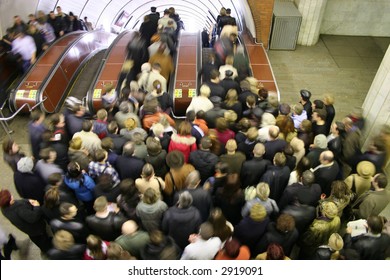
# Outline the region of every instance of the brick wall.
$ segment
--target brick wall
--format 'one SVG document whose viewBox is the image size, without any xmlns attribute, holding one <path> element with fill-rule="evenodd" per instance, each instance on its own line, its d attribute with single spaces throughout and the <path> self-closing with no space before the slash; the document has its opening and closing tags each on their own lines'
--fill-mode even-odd
<svg viewBox="0 0 390 280">
<path fill-rule="evenodd" d="M 248 3 L 251 9 L 256 28 L 256 37 L 258 42 L 262 42 L 267 50 L 268 48 L 270 36 L 274 4 L 275 0 L 248 0 Z"/>
</svg>

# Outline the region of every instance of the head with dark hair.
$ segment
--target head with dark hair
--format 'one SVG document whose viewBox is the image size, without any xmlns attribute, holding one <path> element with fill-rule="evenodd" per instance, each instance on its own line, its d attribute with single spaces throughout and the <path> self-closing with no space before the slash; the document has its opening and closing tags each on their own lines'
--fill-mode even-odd
<svg viewBox="0 0 390 280">
<path fill-rule="evenodd" d="M 373 234 L 378 234 L 382 233 L 383 228 L 384 224 L 383 218 L 379 216 L 374 215 L 367 217 L 367 224 L 369 231 Z"/>
<path fill-rule="evenodd" d="M 332 182 L 331 187 L 331 196 L 333 196 L 338 199 L 344 199 L 348 197 L 350 197 L 351 192 L 348 186 L 344 181 L 340 180 L 336 180 Z"/>
<path fill-rule="evenodd" d="M 116 134 L 119 128 L 117 123 L 116 121 L 112 121 L 108 124 L 107 129 L 110 134 Z"/>
<path fill-rule="evenodd" d="M 62 174 L 57 172 L 55 173 L 51 173 L 53 174 L 49 175 L 48 180 L 47 180 L 49 185 L 54 186 L 59 184 L 63 180 L 62 175 Z"/>
<path fill-rule="evenodd" d="M 310 159 L 304 156 L 301 160 L 297 165 L 296 170 L 298 178 L 300 178 L 302 176 L 303 172 L 310 169 L 311 168 L 311 164 Z"/>
<path fill-rule="evenodd" d="M 138 190 L 135 186 L 135 184 L 134 180 L 130 178 L 126 178 L 119 183 L 119 188 L 122 196 L 127 197 L 133 197 L 136 195 L 138 195 Z"/>
<path fill-rule="evenodd" d="M 68 164 L 67 169 L 67 174 L 69 177 L 70 178 L 75 179 L 79 179 L 81 176 L 82 175 L 82 171 L 80 166 L 77 162 L 73 161 L 72 161 Z"/>
<path fill-rule="evenodd" d="M 388 181 L 386 175 L 382 173 L 380 173 L 374 176 L 373 181 L 376 186 L 381 189 L 385 189 L 388 183 Z"/>
<path fill-rule="evenodd" d="M 317 100 L 319 99 L 315 100 L 314 100 L 312 104 L 313 109 L 324 109 L 325 105 L 323 101 L 321 100 Z"/>
<path fill-rule="evenodd" d="M 318 119 L 318 118 L 324 121 L 326 120 L 326 118 L 327 114 L 325 109 L 317 109 L 313 110 L 313 112 L 312 117 L 314 121 Z"/>
<path fill-rule="evenodd" d="M 219 78 L 220 74 L 220 72 L 218 70 L 214 69 L 210 72 L 210 79 L 214 80 L 218 78 Z"/>
<path fill-rule="evenodd" d="M 93 122 L 90 120 L 84 120 L 82 123 L 82 130 L 86 132 L 90 132 L 91 131 L 93 126 Z"/>
<path fill-rule="evenodd" d="M 290 232 L 294 230 L 295 228 L 295 220 L 293 216 L 289 214 L 282 214 L 277 218 L 276 225 L 276 229 L 281 232 L 284 233 Z"/>
<path fill-rule="evenodd" d="M 193 110 L 191 110 L 187 112 L 186 115 L 186 120 L 190 122 L 193 122 L 195 120 L 196 116 L 195 111 Z"/>
<path fill-rule="evenodd" d="M 57 186 L 53 186 L 55 187 L 52 187 L 45 192 L 44 199 L 44 206 L 49 209 L 52 209 L 60 205 L 60 196 L 59 187 Z"/>
<path fill-rule="evenodd" d="M 201 110 L 199 110 L 196 114 L 196 118 L 199 119 L 205 119 L 205 111 Z"/>
<path fill-rule="evenodd" d="M 99 149 L 97 150 L 96 150 L 93 156 L 94 161 L 98 162 L 102 162 L 106 160 L 107 156 L 107 151 L 106 151 L 103 149 Z"/>
<path fill-rule="evenodd" d="M 272 243 L 268 245 L 267 250 L 267 255 L 266 259 L 269 260 L 284 260 L 285 258 L 285 256 L 283 248 L 280 244 L 274 243 Z"/>
<path fill-rule="evenodd" d="M 313 172 L 309 170 L 307 170 L 303 172 L 302 177 L 302 184 L 306 186 L 310 186 L 314 183 L 315 179 L 315 176 Z"/>
<path fill-rule="evenodd" d="M 259 89 L 258 94 L 260 99 L 262 100 L 266 100 L 268 98 L 268 94 L 269 94 L 268 90 L 264 88 L 260 88 L 262 89 Z"/>
<path fill-rule="evenodd" d="M 101 140 L 101 145 L 102 149 L 107 150 L 105 151 L 109 151 L 113 149 L 114 147 L 114 143 L 112 138 L 110 137 L 106 137 Z"/>
</svg>

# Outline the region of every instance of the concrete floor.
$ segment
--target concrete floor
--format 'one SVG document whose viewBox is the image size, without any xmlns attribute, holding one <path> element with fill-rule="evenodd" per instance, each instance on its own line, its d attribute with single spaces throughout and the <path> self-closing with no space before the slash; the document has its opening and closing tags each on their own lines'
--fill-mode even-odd
<svg viewBox="0 0 390 280">
<path fill-rule="evenodd" d="M 361 107 L 383 57 L 390 43 L 390 38 L 342 36 L 327 36 L 320 36 L 319 42 L 315 46 L 309 47 L 297 46 L 295 51 L 286 51 L 270 50 L 268 54 L 281 95 L 281 101 L 292 105 L 299 101 L 299 91 L 304 88 L 312 91 L 312 99 L 321 99 L 325 93 L 332 93 L 335 97 L 336 120 L 340 120 L 349 113 L 353 107 Z M 0 214 L 0 225 L 5 232 L 14 234 L 19 244 L 24 248 L 22 255 L 16 252 L 12 255 L 13 259 L 30 259 L 37 260 L 41 259 L 39 250 L 33 243 L 25 241 L 29 238 L 12 225 Z M 14 132 L 12 136 L 27 154 L 31 154 L 27 134 L 26 127 L 28 116 L 19 116 L 9 123 Z M 17 198 L 17 194 L 13 185 L 13 178 L 11 169 L 0 159 L 0 188 L 8 188 Z M 0 141 L 8 136 L 0 128 Z M 0 154 L 2 158 L 2 149 Z"/>
</svg>

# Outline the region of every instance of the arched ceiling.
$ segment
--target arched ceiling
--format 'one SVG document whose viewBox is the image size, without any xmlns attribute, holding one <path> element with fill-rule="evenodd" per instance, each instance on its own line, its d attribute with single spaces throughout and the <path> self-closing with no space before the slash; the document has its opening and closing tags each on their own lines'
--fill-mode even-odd
<svg viewBox="0 0 390 280">
<path fill-rule="evenodd" d="M 174 7 L 184 23 L 186 30 L 192 31 L 201 30 L 205 27 L 209 28 L 215 21 L 215 19 L 219 13 L 221 7 L 231 8 L 233 16 L 238 20 L 240 27 L 248 23 L 251 25 L 253 21 L 251 13 L 248 17 L 247 1 L 243 0 L 59 0 L 55 1 L 51 0 L 39 0 L 36 11 L 41 10 L 48 12 L 55 9 L 56 6 L 61 6 L 63 11 L 68 14 L 71 11 L 80 18 L 88 17 L 88 20 L 92 22 L 96 28 L 103 28 L 108 31 L 120 32 L 123 28 L 130 29 L 138 29 L 143 20 L 144 15 L 150 14 L 150 7 L 155 6 L 161 17 L 165 8 Z M 115 26 L 115 22 L 124 11 L 126 18 L 122 27 Z"/>
</svg>

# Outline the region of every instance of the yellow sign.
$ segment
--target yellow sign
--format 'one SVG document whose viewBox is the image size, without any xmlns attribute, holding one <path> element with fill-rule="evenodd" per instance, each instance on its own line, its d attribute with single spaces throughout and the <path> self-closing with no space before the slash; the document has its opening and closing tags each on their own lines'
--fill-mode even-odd
<svg viewBox="0 0 390 280">
<path fill-rule="evenodd" d="M 101 95 L 102 89 L 94 89 L 93 98 L 96 99 L 101 98 Z"/>
<path fill-rule="evenodd" d="M 189 89 L 188 90 L 188 97 L 191 98 L 195 97 L 196 95 L 196 89 L 191 88 Z"/>
<path fill-rule="evenodd" d="M 17 99 L 19 96 L 19 98 L 24 97 L 24 92 L 26 91 L 22 90 L 18 90 L 16 94 Z"/>
<path fill-rule="evenodd" d="M 175 89 L 174 93 L 174 97 L 177 98 L 182 98 L 182 89 Z"/>
<path fill-rule="evenodd" d="M 29 93 L 28 98 L 31 99 L 36 99 L 37 90 L 30 90 Z"/>
</svg>

